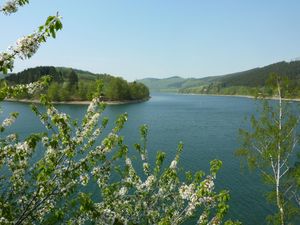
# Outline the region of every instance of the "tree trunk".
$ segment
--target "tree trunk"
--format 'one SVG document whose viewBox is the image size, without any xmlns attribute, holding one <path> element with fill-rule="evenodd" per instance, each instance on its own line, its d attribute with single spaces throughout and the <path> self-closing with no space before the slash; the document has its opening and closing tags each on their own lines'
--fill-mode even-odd
<svg viewBox="0 0 300 225">
<path fill-rule="evenodd" d="M 279 100 L 279 119 L 278 123 L 279 133 L 278 147 L 277 158 L 277 173 L 275 177 L 276 177 L 276 198 L 277 206 L 279 210 L 280 218 L 281 225 L 284 225 L 284 212 L 283 205 L 280 198 L 280 189 L 279 191 L 280 186 L 281 164 L 281 139 L 282 121 L 282 99 L 280 85 L 278 80 L 277 79 L 277 84 Z"/>
</svg>

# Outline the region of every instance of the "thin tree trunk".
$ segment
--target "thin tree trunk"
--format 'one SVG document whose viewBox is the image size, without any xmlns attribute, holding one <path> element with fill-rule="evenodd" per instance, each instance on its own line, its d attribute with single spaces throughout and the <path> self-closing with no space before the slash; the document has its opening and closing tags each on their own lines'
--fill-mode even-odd
<svg viewBox="0 0 300 225">
<path fill-rule="evenodd" d="M 280 189 L 279 191 L 280 183 L 280 179 L 281 178 L 277 177 L 276 182 L 276 194 L 277 206 L 279 210 L 280 215 L 280 219 L 281 225 L 284 225 L 284 211 L 283 206 L 281 202 L 280 195 Z M 278 170 L 279 172 L 279 168 L 278 166 Z M 277 171 L 277 175 L 278 177 L 278 173 Z"/>
<path fill-rule="evenodd" d="M 280 178 L 281 160 L 281 138 L 282 120 L 282 99 L 280 87 L 278 79 L 277 81 L 278 92 L 279 98 L 279 122 L 278 120 L 279 132 L 278 148 L 277 157 L 277 165 L 276 184 L 276 196 L 277 206 L 279 210 L 280 215 L 280 219 L 281 225 L 284 225 L 284 212 L 283 205 L 280 198 Z"/>
</svg>

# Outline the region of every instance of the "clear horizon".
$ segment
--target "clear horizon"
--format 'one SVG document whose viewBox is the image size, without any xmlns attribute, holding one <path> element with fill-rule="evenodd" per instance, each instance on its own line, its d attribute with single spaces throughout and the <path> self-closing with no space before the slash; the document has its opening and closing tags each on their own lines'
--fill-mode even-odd
<svg viewBox="0 0 300 225">
<path fill-rule="evenodd" d="M 37 54 L 30 59 L 24 61 L 16 60 L 14 73 L 30 67 L 50 65 L 69 67 L 99 73 L 106 73 L 132 80 L 150 77 L 161 78 L 176 76 L 197 78 L 227 74 L 264 66 L 281 61 L 289 61 L 300 57 L 300 30 L 298 9 L 300 5 L 299 1 L 294 0 L 282 2 L 278 0 L 266 2 L 254 1 L 243 3 L 231 0 L 224 2 L 187 0 L 189 1 L 167 0 L 163 2 L 156 0 L 150 2 L 133 0 L 124 2 L 91 0 L 73 3 L 56 0 L 46 0 L 42 1 L 32 0 L 29 5 L 21 8 L 18 13 L 10 16 L 1 15 L 0 25 L 6 31 L 1 36 L 0 51 L 5 50 L 9 46 L 14 44 L 17 39 L 34 31 L 39 25 L 43 24 L 48 15 L 54 15 L 58 10 L 63 17 L 64 29 L 58 33 L 57 38 L 42 45 Z"/>
</svg>

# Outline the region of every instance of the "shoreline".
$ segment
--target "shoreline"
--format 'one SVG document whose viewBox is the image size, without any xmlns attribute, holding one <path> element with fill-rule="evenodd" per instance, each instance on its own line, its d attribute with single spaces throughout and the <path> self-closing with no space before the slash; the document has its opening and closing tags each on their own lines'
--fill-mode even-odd
<svg viewBox="0 0 300 225">
<path fill-rule="evenodd" d="M 151 97 L 149 96 L 148 98 L 136 100 L 115 101 L 104 101 L 102 102 L 108 105 L 120 105 L 129 104 L 140 103 L 148 101 Z M 88 105 L 92 102 L 90 101 L 52 101 L 52 104 L 57 105 Z M 12 102 L 29 103 L 33 103 L 40 104 L 42 103 L 38 100 L 22 99 L 5 99 L 4 102 Z"/>
<path fill-rule="evenodd" d="M 179 92 L 176 94 L 185 95 L 195 95 L 208 96 L 212 96 L 229 97 L 238 97 L 243 98 L 256 99 L 256 97 L 255 96 L 247 95 L 230 95 L 214 94 L 204 94 L 188 93 L 179 93 Z M 283 101 L 293 101 L 300 102 L 300 98 L 295 98 L 291 99 L 287 98 L 282 98 Z M 274 100 L 279 100 L 279 98 L 277 97 L 265 97 L 265 99 Z"/>
</svg>

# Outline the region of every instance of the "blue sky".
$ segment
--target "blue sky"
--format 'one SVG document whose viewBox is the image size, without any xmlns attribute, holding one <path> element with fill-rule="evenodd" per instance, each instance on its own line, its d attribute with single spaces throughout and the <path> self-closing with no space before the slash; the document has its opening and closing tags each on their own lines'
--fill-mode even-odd
<svg viewBox="0 0 300 225">
<path fill-rule="evenodd" d="M 29 60 L 23 61 L 18 60 L 15 65 L 15 71 L 19 71 L 25 68 L 41 65 L 67 66 L 99 73 L 107 73 L 120 76 L 130 80 L 138 79 L 146 77 L 156 77 L 160 78 L 172 76 L 193 77 L 200 77 L 232 73 L 285 60 L 289 60 L 300 57 L 300 0 L 254 0 L 248 1 L 226 0 L 119 0 L 63 0 L 32 0 L 30 5 L 20 9 L 18 13 L 8 16 L 0 15 L 1 36 L 0 41 L 0 51 L 13 44 L 19 37 L 30 33 L 45 21 L 46 17 L 59 11 L 63 18 L 64 29 L 60 32 L 55 40 L 51 40 L 42 46 L 36 55 Z"/>
</svg>

